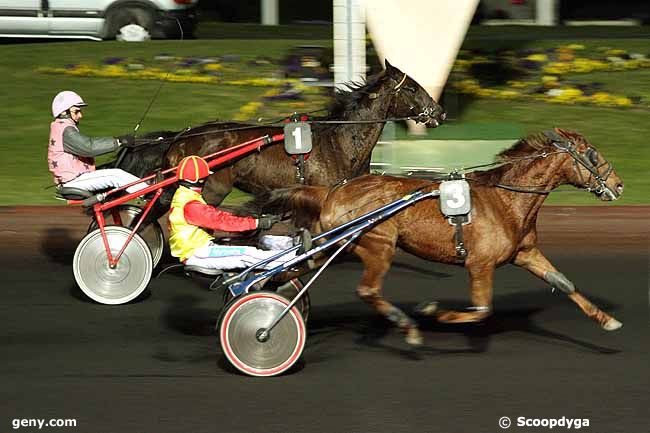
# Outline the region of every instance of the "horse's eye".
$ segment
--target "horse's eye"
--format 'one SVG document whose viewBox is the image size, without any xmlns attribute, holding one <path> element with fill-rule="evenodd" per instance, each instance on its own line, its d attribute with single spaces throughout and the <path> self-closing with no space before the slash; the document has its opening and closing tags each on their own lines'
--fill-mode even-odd
<svg viewBox="0 0 650 433">
<path fill-rule="evenodd" d="M 591 148 L 588 148 L 586 152 L 586 155 L 589 160 L 592 164 L 593 165 L 597 165 L 598 163 L 598 153 L 595 149 Z"/>
</svg>

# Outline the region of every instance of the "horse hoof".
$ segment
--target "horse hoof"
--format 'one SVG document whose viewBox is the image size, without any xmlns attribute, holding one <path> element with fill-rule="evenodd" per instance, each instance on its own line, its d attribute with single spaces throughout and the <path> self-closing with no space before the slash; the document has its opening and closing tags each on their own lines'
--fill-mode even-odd
<svg viewBox="0 0 650 433">
<path fill-rule="evenodd" d="M 426 316 L 432 316 L 438 309 L 438 302 L 432 301 L 434 302 L 424 302 L 420 304 L 418 304 L 415 308 L 415 312 L 418 314 Z"/>
<path fill-rule="evenodd" d="M 423 339 L 419 332 L 419 331 L 412 329 L 414 330 L 409 330 L 406 337 L 406 341 L 410 346 L 417 347 L 422 346 L 423 342 Z"/>
<path fill-rule="evenodd" d="M 608 331 L 612 331 L 617 330 L 622 327 L 622 323 L 617 320 L 613 318 L 610 318 L 606 323 L 602 325 L 602 328 Z"/>
</svg>

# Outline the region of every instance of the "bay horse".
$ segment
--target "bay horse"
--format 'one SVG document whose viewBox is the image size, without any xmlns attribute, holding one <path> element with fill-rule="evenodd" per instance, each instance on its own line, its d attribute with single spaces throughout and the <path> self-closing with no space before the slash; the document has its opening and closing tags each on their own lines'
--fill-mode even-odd
<svg viewBox="0 0 650 433">
<path fill-rule="evenodd" d="M 497 156 L 499 166 L 490 170 L 468 173 L 465 178 L 471 186 L 471 222 L 463 227 L 465 245 L 468 252 L 463 265 L 469 273 L 472 306 L 466 311 L 441 311 L 435 302 L 421 304 L 418 311 L 424 315 L 435 315 L 440 322 L 459 323 L 481 321 L 492 313 L 494 268 L 508 263 L 522 267 L 568 295 L 586 314 L 608 331 L 620 328 L 621 323 L 598 308 L 577 291 L 573 283 L 553 266 L 538 248 L 536 223 L 539 210 L 548 194 L 559 185 L 568 184 L 591 191 L 602 201 L 617 200 L 623 192 L 623 183 L 609 162 L 580 134 L 559 129 L 545 133 L 528 136 Z M 350 248 L 363 262 L 365 269 L 357 291 L 359 297 L 400 328 L 410 345 L 421 345 L 422 338 L 415 322 L 381 295 L 384 278 L 390 267 L 397 247 L 426 260 L 457 265 L 454 235 L 454 229 L 444 217 L 438 205 L 430 200 L 423 200 L 407 208 L 389 219 L 374 226 L 361 236 Z M 311 227 L 316 233 L 328 230 L 417 190 L 431 191 L 439 188 L 440 183 L 420 179 L 367 175 L 333 188 L 306 186 L 274 191 L 264 207 L 273 212 L 291 211 L 297 226 L 311 222 Z"/>
<path fill-rule="evenodd" d="M 347 91 L 338 91 L 326 117 L 314 119 L 312 126 L 312 151 L 305 165 L 305 183 L 309 185 L 332 185 L 344 178 L 350 178 L 369 173 L 371 153 L 381 135 L 386 119 L 411 117 L 430 127 L 437 127 L 445 118 L 445 112 L 416 81 L 386 61 L 386 69 L 361 84 L 350 84 Z M 165 138 L 166 145 L 157 145 L 151 152 L 145 149 L 124 158 L 123 164 L 128 164 L 136 176 L 147 174 L 157 168 L 175 167 L 187 155 L 206 155 L 261 136 L 283 133 L 283 126 L 260 126 L 229 122 L 215 122 L 196 127 Z M 203 197 L 210 204 L 218 206 L 234 186 L 244 191 L 256 195 L 274 189 L 296 184 L 296 164 L 285 151 L 281 144 L 274 144 L 261 149 L 258 153 L 245 156 L 218 170 L 208 178 L 203 189 Z M 159 201 L 164 209 L 159 208 L 154 214 L 161 216 L 167 209 L 175 188 L 168 188 Z M 146 160 L 141 169 L 137 170 L 138 160 Z M 151 161 L 159 161 L 163 166 L 153 167 Z"/>
</svg>

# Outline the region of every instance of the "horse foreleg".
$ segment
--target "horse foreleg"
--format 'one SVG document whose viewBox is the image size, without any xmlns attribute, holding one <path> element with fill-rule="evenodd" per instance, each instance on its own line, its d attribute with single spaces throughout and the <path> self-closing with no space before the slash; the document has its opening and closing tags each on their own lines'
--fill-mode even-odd
<svg viewBox="0 0 650 433">
<path fill-rule="evenodd" d="M 406 342 L 411 345 L 418 346 L 422 344 L 423 340 L 415 322 L 401 310 L 386 300 L 382 293 L 384 277 L 390 267 L 395 251 L 394 244 L 386 241 L 373 233 L 369 233 L 363 238 L 363 242 L 354 248 L 354 252 L 363 261 L 365 268 L 361 281 L 357 289 L 358 296 L 365 302 L 375 308 L 377 312 L 396 325 L 405 335 Z"/>
<path fill-rule="evenodd" d="M 436 316 L 438 321 L 446 323 L 465 323 L 482 321 L 490 315 L 492 310 L 493 282 L 495 265 L 491 263 L 486 264 L 479 264 L 467 265 L 471 281 L 470 285 L 472 306 L 466 311 L 437 311 Z"/>
<path fill-rule="evenodd" d="M 574 284 L 552 265 L 539 249 L 535 248 L 525 251 L 520 251 L 515 258 L 514 264 L 523 267 L 552 286 L 566 293 L 570 299 L 574 301 L 586 315 L 594 320 L 604 329 L 610 331 L 615 330 L 621 327 L 622 323 L 612 317 L 601 310 L 576 290 Z"/>
</svg>

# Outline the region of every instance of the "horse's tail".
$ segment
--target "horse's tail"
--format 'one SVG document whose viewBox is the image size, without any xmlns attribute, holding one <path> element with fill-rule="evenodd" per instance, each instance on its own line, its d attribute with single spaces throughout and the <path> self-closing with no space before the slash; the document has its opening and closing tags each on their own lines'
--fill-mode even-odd
<svg viewBox="0 0 650 433">
<path fill-rule="evenodd" d="M 246 207 L 251 205 L 261 213 L 281 215 L 291 214 L 294 224 L 298 227 L 312 227 L 315 222 L 319 219 L 323 204 L 330 188 L 318 186 L 299 186 L 295 187 L 287 188 L 273 190 L 265 196 L 255 200 Z"/>
</svg>

